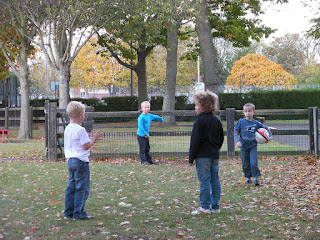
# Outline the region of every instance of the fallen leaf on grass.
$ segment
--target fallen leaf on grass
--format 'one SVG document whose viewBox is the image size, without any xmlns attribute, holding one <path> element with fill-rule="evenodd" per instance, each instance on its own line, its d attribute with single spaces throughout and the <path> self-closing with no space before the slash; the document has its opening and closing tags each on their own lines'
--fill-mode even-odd
<svg viewBox="0 0 320 240">
<path fill-rule="evenodd" d="M 131 223 L 129 221 L 125 221 L 119 224 L 122 226 L 123 225 L 127 225 Z"/>
</svg>

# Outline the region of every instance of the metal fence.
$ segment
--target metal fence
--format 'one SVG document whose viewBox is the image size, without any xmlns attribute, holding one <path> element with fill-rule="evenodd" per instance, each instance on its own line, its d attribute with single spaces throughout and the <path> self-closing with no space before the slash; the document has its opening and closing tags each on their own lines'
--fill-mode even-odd
<svg viewBox="0 0 320 240">
<path fill-rule="evenodd" d="M 258 110 L 255 117 L 260 119 L 265 124 L 272 129 L 273 139 L 267 144 L 258 144 L 258 150 L 259 156 L 305 155 L 312 154 L 317 154 L 319 148 L 318 137 L 318 129 L 317 125 L 318 121 L 317 108 L 309 108 L 311 109 L 293 110 Z M 89 130 L 99 131 L 103 133 L 103 139 L 97 143 L 95 147 L 91 150 L 90 158 L 138 158 L 138 143 L 136 137 L 138 112 L 86 112 L 87 121 L 82 124 Z M 175 122 L 171 125 L 156 122 L 152 122 L 150 130 L 150 137 L 151 153 L 154 158 L 187 157 L 189 149 L 191 131 L 193 123 L 196 117 L 195 111 L 180 111 L 168 112 L 158 111 L 153 113 Z M 63 152 L 63 133 L 64 127 L 68 122 L 64 110 L 53 110 L 53 113 L 49 108 L 46 110 L 47 128 L 46 139 L 48 139 L 46 146 L 47 146 L 49 160 Z M 221 157 L 225 156 L 229 157 L 240 156 L 240 150 L 235 148 L 234 139 L 234 127 L 238 119 L 242 117 L 242 110 L 227 109 L 216 113 L 223 123 L 225 140 L 221 150 Z M 57 129 L 52 129 L 56 123 Z M 60 147 L 56 148 L 57 142 Z M 58 135 L 58 139 L 53 137 Z M 63 157 L 62 153 L 59 157 Z"/>
</svg>

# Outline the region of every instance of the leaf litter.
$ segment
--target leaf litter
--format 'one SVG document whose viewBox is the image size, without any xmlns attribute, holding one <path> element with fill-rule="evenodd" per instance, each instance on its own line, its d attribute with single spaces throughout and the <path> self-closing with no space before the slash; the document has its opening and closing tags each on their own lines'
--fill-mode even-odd
<svg viewBox="0 0 320 240">
<path fill-rule="evenodd" d="M 190 216 L 190 211 L 199 206 L 199 187 L 194 168 L 187 166 L 187 159 L 170 160 L 162 159 L 156 159 L 161 165 L 157 166 L 138 166 L 139 162 L 134 159 L 94 159 L 91 166 L 93 179 L 91 193 L 88 203 L 88 207 L 97 217 L 99 224 L 88 221 L 88 226 L 82 225 L 84 231 L 79 233 L 72 231 L 67 238 L 96 236 L 98 234 L 119 239 L 174 239 L 179 238 L 192 239 L 229 238 L 238 236 L 240 230 L 248 239 L 266 238 L 285 239 L 303 239 L 307 236 L 316 239 L 320 237 L 319 216 L 320 202 L 320 175 L 319 160 L 312 157 L 302 157 L 263 158 L 259 160 L 263 183 L 261 187 L 244 188 L 244 180 L 239 159 L 221 159 L 220 163 L 221 167 L 220 174 L 222 185 L 221 214 L 217 216 L 203 217 L 196 217 Z M 59 163 L 47 163 L 43 161 L 24 162 L 25 166 L 19 169 L 14 162 L 4 162 L 0 164 L 0 176 L 2 184 L 0 195 L 0 200 L 8 203 L 0 215 L 0 219 L 3 223 L 0 227 L 0 237 L 5 238 L 9 237 L 16 228 L 16 239 L 45 239 L 49 236 L 67 236 L 63 230 L 66 225 L 82 224 L 63 220 L 64 191 L 67 180 L 67 168 Z M 210 226 L 213 230 L 209 232 L 205 228 L 199 227 L 197 223 Z M 116 230 L 117 226 L 109 227 L 112 222 L 126 228 Z M 104 172 L 96 164 L 105 163 Z M 113 164 L 120 167 L 109 168 L 107 164 Z M 130 163 L 129 170 L 121 170 Z M 147 226 L 151 229 L 148 231 L 141 230 Z M 106 218 L 113 219 L 107 225 Z M 42 181 L 49 181 L 48 185 Z M 138 225 L 144 225 L 142 229 Z M 249 227 L 255 224 L 255 228 Z"/>
</svg>

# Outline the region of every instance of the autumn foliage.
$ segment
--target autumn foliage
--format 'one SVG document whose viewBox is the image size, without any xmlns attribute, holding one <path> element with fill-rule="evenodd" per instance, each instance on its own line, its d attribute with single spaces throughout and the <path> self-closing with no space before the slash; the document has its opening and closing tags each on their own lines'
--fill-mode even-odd
<svg viewBox="0 0 320 240">
<path fill-rule="evenodd" d="M 93 38 L 82 48 L 72 64 L 72 74 L 70 86 L 75 87 L 80 87 L 87 88 L 85 87 L 94 88 L 104 88 L 111 84 L 120 83 L 116 81 L 116 80 L 122 77 L 123 73 L 124 75 L 123 67 L 114 60 L 102 56 L 97 54 L 99 49 L 93 45 L 96 41 L 96 38 Z"/>
<path fill-rule="evenodd" d="M 230 75 L 227 79 L 227 85 L 231 86 L 244 85 L 264 86 L 265 85 L 293 85 L 297 83 L 296 78 L 291 74 L 287 72 L 278 64 L 274 62 L 269 61 L 267 57 L 262 55 L 256 54 L 248 54 L 239 60 L 235 62 L 230 72 Z"/>
</svg>

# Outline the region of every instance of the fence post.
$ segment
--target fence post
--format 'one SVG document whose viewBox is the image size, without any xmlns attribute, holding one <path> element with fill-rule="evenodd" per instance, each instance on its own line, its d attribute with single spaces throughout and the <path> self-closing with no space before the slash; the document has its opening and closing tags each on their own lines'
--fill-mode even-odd
<svg viewBox="0 0 320 240">
<path fill-rule="evenodd" d="M 315 107 L 309 107 L 309 126 L 310 150 L 310 155 L 314 155 L 317 156 L 318 154 L 318 131 L 317 122 L 318 124 L 317 108 Z"/>
<path fill-rule="evenodd" d="M 313 107 L 313 122 L 314 138 L 314 153 L 315 157 L 318 157 L 319 149 L 318 127 L 318 109 L 317 107 Z"/>
<path fill-rule="evenodd" d="M 227 108 L 226 111 L 227 130 L 227 156 L 228 158 L 232 158 L 235 157 L 235 152 L 234 133 L 234 127 L 235 113 L 235 109 L 233 108 Z"/>
<path fill-rule="evenodd" d="M 7 130 L 9 130 L 9 124 L 10 126 L 9 119 L 9 107 L 5 107 L 5 127 L 3 127 Z"/>
<path fill-rule="evenodd" d="M 49 100 L 45 100 L 45 106 L 44 104 L 45 108 L 44 110 L 45 116 L 45 143 L 46 159 L 49 157 L 47 157 L 48 153 L 48 123 L 47 125 L 48 121 L 48 108 Z"/>
<path fill-rule="evenodd" d="M 33 132 L 33 106 L 30 106 L 30 119 L 31 117 L 30 124 L 30 129 L 29 127 L 30 133 L 30 138 L 32 138 Z"/>
<path fill-rule="evenodd" d="M 86 127 L 84 128 L 88 131 L 87 132 L 91 133 L 92 129 L 93 131 L 94 120 L 92 116 L 90 117 L 86 117 L 85 123 L 84 121 L 82 125 L 84 127 Z M 94 112 L 94 107 L 90 106 L 88 106 L 85 111 L 86 113 L 89 112 Z"/>
<path fill-rule="evenodd" d="M 57 161 L 57 112 L 57 104 L 56 102 L 52 102 L 50 103 L 46 103 L 47 109 L 46 125 L 47 133 L 46 137 L 47 149 L 47 160 L 50 161 Z"/>
</svg>

